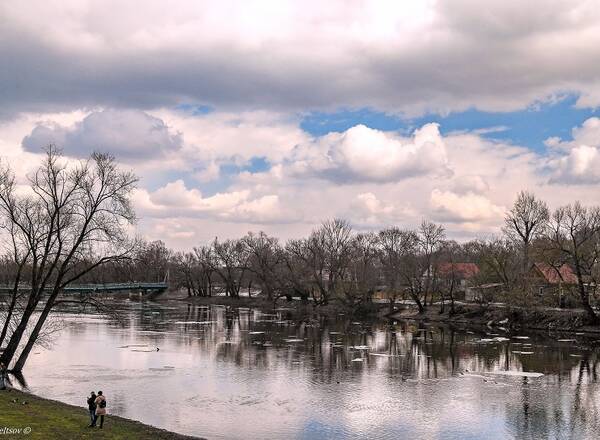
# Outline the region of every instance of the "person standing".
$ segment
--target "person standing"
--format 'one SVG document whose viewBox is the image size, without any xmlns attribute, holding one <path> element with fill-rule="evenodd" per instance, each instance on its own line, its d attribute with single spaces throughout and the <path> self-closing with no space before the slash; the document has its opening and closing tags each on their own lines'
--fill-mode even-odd
<svg viewBox="0 0 600 440">
<path fill-rule="evenodd" d="M 96 421 L 99 415 L 100 418 L 100 424 L 99 428 L 102 429 L 104 421 L 104 417 L 107 413 L 106 408 L 106 399 L 102 391 L 98 391 L 98 394 L 95 400 L 96 408 L 95 412 L 96 416 Z"/>
<path fill-rule="evenodd" d="M 95 402 L 97 397 L 94 391 L 92 391 L 89 398 L 87 400 L 90 418 L 90 426 L 88 427 L 95 427 L 96 425 L 96 417 L 97 419 L 96 412 L 96 402 Z"/>
<path fill-rule="evenodd" d="M 5 365 L 1 362 L 0 363 L 0 390 L 4 390 L 6 388 L 5 381 L 6 369 Z"/>
</svg>

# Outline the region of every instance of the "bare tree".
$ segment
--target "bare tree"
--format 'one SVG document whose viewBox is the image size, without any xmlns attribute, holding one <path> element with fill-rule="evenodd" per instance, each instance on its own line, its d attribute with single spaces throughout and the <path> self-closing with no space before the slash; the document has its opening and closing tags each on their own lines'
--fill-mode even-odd
<svg viewBox="0 0 600 440">
<path fill-rule="evenodd" d="M 445 231 L 442 225 L 438 225 L 427 220 L 423 220 L 418 231 L 418 244 L 421 255 L 422 265 L 424 268 L 424 285 L 425 303 L 427 298 L 427 294 L 431 294 L 431 302 L 433 302 L 433 292 L 435 288 L 437 279 L 436 276 L 436 257 L 444 242 L 445 238 Z"/>
<path fill-rule="evenodd" d="M 505 226 L 504 230 L 508 237 L 522 243 L 522 274 L 525 275 L 529 269 L 530 262 L 529 257 L 530 245 L 532 241 L 542 235 L 549 219 L 549 211 L 546 203 L 536 198 L 535 195 L 526 191 L 521 191 L 518 195 L 517 199 L 505 218 Z"/>
<path fill-rule="evenodd" d="M 400 288 L 401 280 L 412 279 L 408 275 L 407 257 L 411 254 L 416 252 L 417 235 L 413 231 L 403 230 L 396 227 L 392 227 L 380 231 L 378 234 L 378 239 L 380 251 L 379 255 L 383 276 L 386 283 L 390 304 L 390 308 L 393 308 L 395 302 L 400 292 Z"/>
<path fill-rule="evenodd" d="M 589 296 L 589 285 L 596 283 L 593 277 L 595 268 L 598 264 L 600 255 L 600 207 L 584 207 L 578 202 L 557 208 L 552 215 L 546 235 L 547 239 L 559 253 L 560 257 L 573 268 L 577 279 L 577 286 L 581 302 L 592 323 L 597 324 L 600 320 L 590 303 Z"/>
<path fill-rule="evenodd" d="M 274 292 L 276 288 L 277 278 L 277 268 L 282 259 L 282 250 L 277 239 L 268 235 L 261 231 L 258 234 L 248 233 L 242 240 L 249 254 L 248 261 L 248 269 L 258 280 L 261 286 L 262 293 L 271 301 L 274 297 Z"/>
<path fill-rule="evenodd" d="M 24 309 L 3 353 L 0 357 L 0 361 L 7 365 L 11 362 L 38 306 L 42 305 L 40 312 L 19 357 L 13 367 L 13 371 L 21 371 L 27 358 L 59 296 L 65 287 L 102 265 L 127 257 L 132 249 L 126 234 L 126 226 L 135 219 L 129 196 L 137 181 L 133 174 L 119 171 L 113 157 L 103 154 L 95 154 L 88 160 L 68 165 L 61 157 L 56 147 L 50 146 L 42 165 L 30 178 L 30 193 L 24 196 L 17 193 L 14 175 L 6 166 L 0 172 L 0 215 L 6 223 L 12 223 L 19 242 L 24 244 L 30 254 L 29 292 Z"/>
<path fill-rule="evenodd" d="M 354 306 L 371 301 L 377 285 L 379 281 L 379 244 L 377 234 L 370 232 L 357 234 L 352 241 L 351 255 L 349 259 L 348 276 L 348 281 L 343 283 L 342 287 L 345 299 L 349 305 Z"/>
<path fill-rule="evenodd" d="M 245 245 L 241 240 L 226 240 L 220 243 L 216 238 L 212 247 L 215 257 L 213 260 L 213 269 L 219 276 L 222 280 L 225 286 L 225 292 L 227 296 L 235 297 L 239 297 L 242 280 L 247 270 L 249 254 Z"/>
<path fill-rule="evenodd" d="M 338 288 L 345 278 L 351 254 L 352 230 L 348 222 L 340 219 L 327 220 L 318 228 L 313 231 L 307 239 L 289 241 L 286 246 L 286 251 L 291 254 L 286 263 L 290 274 L 293 274 L 296 281 L 296 286 L 300 288 L 298 275 L 308 274 L 312 285 L 309 289 L 313 295 L 314 303 L 325 305 L 329 303 L 330 297 L 336 294 Z M 316 296 L 315 287 L 320 296 Z"/>
<path fill-rule="evenodd" d="M 440 313 L 445 313 L 446 302 L 447 298 L 450 302 L 450 314 L 455 314 L 455 293 L 459 286 L 460 280 L 460 273 L 458 273 L 456 264 L 463 253 L 462 247 L 455 240 L 447 240 L 442 245 L 440 251 L 440 260 L 447 265 L 447 269 L 442 272 L 439 276 L 441 282 L 438 289 L 441 295 Z"/>
<path fill-rule="evenodd" d="M 522 268 L 518 250 L 514 241 L 505 239 L 501 237 L 494 237 L 484 241 L 480 240 L 472 242 L 472 246 L 476 254 L 480 269 L 487 280 L 503 284 L 505 289 L 509 291 L 513 289 L 520 273 Z"/>
<path fill-rule="evenodd" d="M 195 260 L 197 264 L 196 270 L 194 272 L 194 276 L 197 280 L 198 291 L 201 296 L 209 297 L 212 296 L 213 290 L 213 276 L 215 273 L 215 253 L 213 247 L 208 245 L 194 248 Z"/>
</svg>

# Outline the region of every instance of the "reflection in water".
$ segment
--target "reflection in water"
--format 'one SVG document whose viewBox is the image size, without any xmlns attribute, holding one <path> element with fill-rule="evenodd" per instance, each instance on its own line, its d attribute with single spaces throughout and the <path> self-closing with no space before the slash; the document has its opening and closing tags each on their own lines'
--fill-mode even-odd
<svg viewBox="0 0 600 440">
<path fill-rule="evenodd" d="M 66 313 L 61 317 L 71 325 L 64 329 L 52 349 L 36 351 L 26 372 L 30 389 L 35 393 L 83 406 L 88 391 L 102 389 L 108 398 L 110 412 L 179 432 L 214 438 L 533 438 L 594 438 L 599 426 L 596 342 L 578 336 L 571 341 L 560 341 L 560 336 L 549 337 L 472 332 L 422 324 L 378 322 L 353 322 L 340 315 L 337 319 L 315 317 L 295 322 L 288 310 L 280 309 L 271 314 L 252 309 L 170 303 L 122 303 L 130 322 L 125 328 L 93 315 L 77 316 Z M 543 377 L 506 376 L 503 371 L 543 372 Z"/>
</svg>

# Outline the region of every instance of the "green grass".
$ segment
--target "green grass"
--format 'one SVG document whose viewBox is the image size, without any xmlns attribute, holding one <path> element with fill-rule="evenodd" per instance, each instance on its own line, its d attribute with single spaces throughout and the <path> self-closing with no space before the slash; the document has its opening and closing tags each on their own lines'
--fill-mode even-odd
<svg viewBox="0 0 600 440">
<path fill-rule="evenodd" d="M 89 422 L 89 417 L 87 409 L 41 398 L 15 390 L 0 390 L 0 438 L 5 439 L 19 438 L 47 440 L 57 439 L 64 440 L 78 439 L 145 440 L 180 440 L 192 438 L 156 428 L 134 421 L 111 415 L 106 416 L 103 430 L 96 428 L 88 428 Z M 12 428 L 24 428 L 29 427 L 31 431 L 29 434 L 2 435 L 3 427 Z M 14 399 L 18 399 L 15 404 Z M 26 405 L 21 404 L 26 401 Z"/>
</svg>

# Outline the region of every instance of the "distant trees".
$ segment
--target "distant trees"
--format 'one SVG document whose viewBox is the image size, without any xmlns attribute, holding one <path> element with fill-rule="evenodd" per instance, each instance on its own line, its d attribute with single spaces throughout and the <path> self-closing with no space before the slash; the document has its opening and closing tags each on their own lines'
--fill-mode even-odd
<svg viewBox="0 0 600 440">
<path fill-rule="evenodd" d="M 582 306 L 588 314 L 590 321 L 596 324 L 600 322 L 598 315 L 590 303 L 590 290 L 598 284 L 595 278 L 596 268 L 599 264 L 600 250 L 600 207 L 584 207 L 579 202 L 575 203 L 560 207 L 553 212 L 546 234 L 547 239 L 552 248 L 557 251 L 558 264 L 566 263 L 572 267 L 577 279 L 577 288 Z"/>
</svg>

